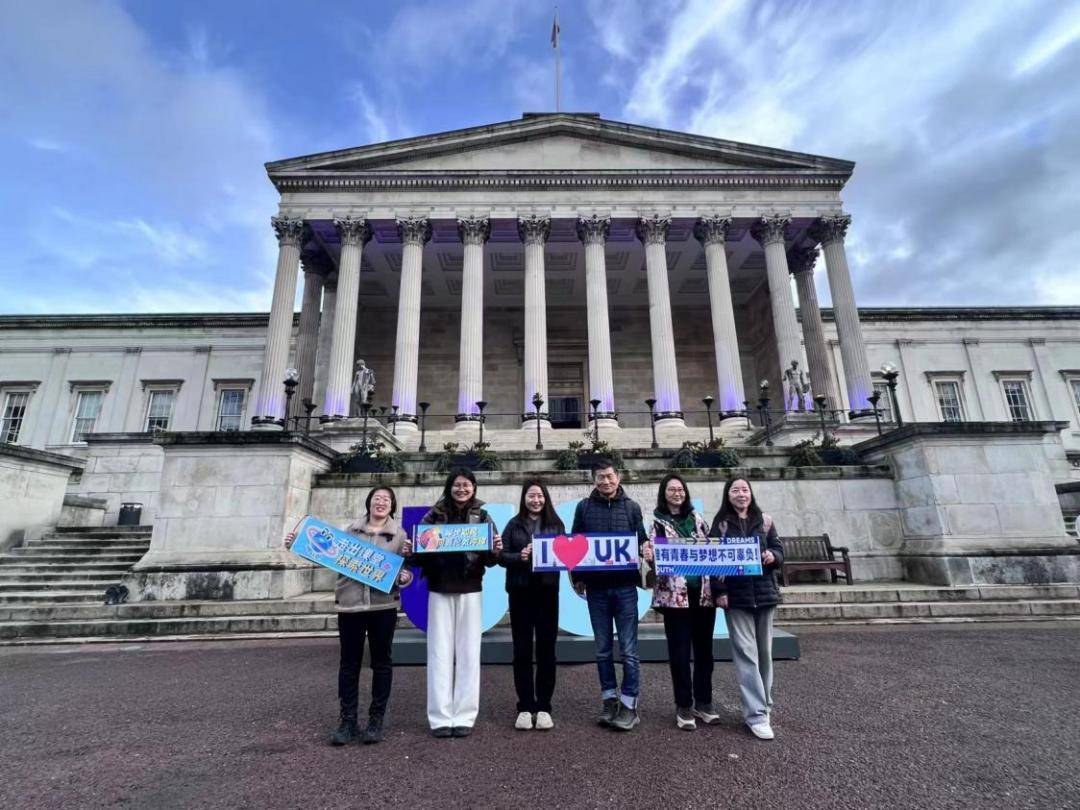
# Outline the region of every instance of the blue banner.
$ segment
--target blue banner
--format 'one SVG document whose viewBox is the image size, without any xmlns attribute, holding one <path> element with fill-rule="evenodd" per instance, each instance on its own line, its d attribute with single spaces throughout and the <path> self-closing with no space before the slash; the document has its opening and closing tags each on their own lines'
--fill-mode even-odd
<svg viewBox="0 0 1080 810">
<path fill-rule="evenodd" d="M 533 538 L 532 566 L 534 571 L 568 571 L 581 572 L 637 570 L 639 565 L 638 550 L 638 539 L 635 534 L 617 535 L 590 533 L 580 534 L 539 536 Z"/>
<path fill-rule="evenodd" d="M 751 576 L 762 574 L 761 551 L 757 537 L 739 537 L 713 538 L 700 542 L 677 542 L 688 538 L 671 539 L 657 536 L 653 543 L 655 569 L 658 576 Z"/>
<path fill-rule="evenodd" d="M 306 516 L 296 529 L 296 538 L 291 547 L 292 551 L 302 557 L 385 593 L 390 593 L 404 564 L 404 557 L 374 546 L 370 543 L 311 516 Z"/>
<path fill-rule="evenodd" d="M 473 524 L 417 524 L 413 530 L 414 544 L 413 542 L 414 553 L 420 554 L 446 552 L 486 552 L 491 550 L 493 540 L 490 523 L 485 522 Z"/>
</svg>

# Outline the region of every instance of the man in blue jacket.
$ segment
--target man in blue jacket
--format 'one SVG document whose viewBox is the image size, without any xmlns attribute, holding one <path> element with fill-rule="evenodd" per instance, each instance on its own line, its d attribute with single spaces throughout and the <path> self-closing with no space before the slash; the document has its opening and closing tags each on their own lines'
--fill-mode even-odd
<svg viewBox="0 0 1080 810">
<path fill-rule="evenodd" d="M 638 570 L 602 572 L 581 572 L 572 576 L 576 590 L 586 596 L 596 647 L 596 656 L 603 706 L 597 721 L 600 725 L 627 732 L 638 725 L 637 700 L 640 689 L 640 660 L 638 650 Z M 649 540 L 644 528 L 641 507 L 626 495 L 621 486 L 619 473 L 611 460 L 600 459 L 593 468 L 594 488 L 589 497 L 578 503 L 571 533 L 637 534 L 639 548 Z M 621 692 L 617 683 L 613 652 L 613 624 L 622 654 L 623 676 Z"/>
</svg>

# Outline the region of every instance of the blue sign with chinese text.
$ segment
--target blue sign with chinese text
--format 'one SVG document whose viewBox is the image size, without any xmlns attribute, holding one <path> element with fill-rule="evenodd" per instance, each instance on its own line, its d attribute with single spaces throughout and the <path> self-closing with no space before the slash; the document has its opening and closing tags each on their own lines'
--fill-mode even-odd
<svg viewBox="0 0 1080 810">
<path fill-rule="evenodd" d="M 291 547 L 292 551 L 302 557 L 385 593 L 390 593 L 405 561 L 403 557 L 375 546 L 370 543 L 311 516 L 306 516 L 296 528 L 296 538 Z"/>
<path fill-rule="evenodd" d="M 493 538 L 490 524 L 484 522 L 472 524 L 417 524 L 413 531 L 415 553 L 458 552 L 486 552 L 491 550 Z"/>
<path fill-rule="evenodd" d="M 663 537 L 656 537 L 653 546 L 656 572 L 658 576 L 753 576 L 762 574 L 761 552 L 758 539 L 754 537 L 709 538 L 700 542 L 677 542 L 687 538 L 672 538 L 673 542 Z"/>
</svg>

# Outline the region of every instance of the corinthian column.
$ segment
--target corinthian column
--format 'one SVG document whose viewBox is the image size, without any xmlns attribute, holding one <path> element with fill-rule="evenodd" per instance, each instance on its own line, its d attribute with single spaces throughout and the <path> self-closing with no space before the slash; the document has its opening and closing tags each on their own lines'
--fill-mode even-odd
<svg viewBox="0 0 1080 810">
<path fill-rule="evenodd" d="M 682 416 L 678 385 L 666 257 L 666 238 L 671 218 L 654 215 L 638 219 L 636 231 L 645 248 L 649 306 L 654 390 L 657 424 L 664 423 L 668 425 L 682 424 Z"/>
<path fill-rule="evenodd" d="M 618 426 L 614 400 L 606 271 L 605 244 L 610 225 L 610 218 L 593 215 L 577 220 L 577 233 L 584 246 L 585 253 L 586 275 L 589 381 L 590 399 L 601 400 L 597 410 L 597 419 L 601 427 L 613 428 Z"/>
<path fill-rule="evenodd" d="M 298 337 L 296 347 L 296 367 L 299 373 L 299 385 L 293 407 L 293 416 L 303 412 L 302 400 L 313 398 L 316 368 L 321 301 L 326 267 L 325 259 L 321 256 L 308 255 L 301 258 L 304 271 L 304 284 Z"/>
<path fill-rule="evenodd" d="M 722 418 L 732 418 L 742 413 L 745 398 L 734 315 L 725 249 L 726 232 L 731 222 L 730 217 L 704 217 L 695 224 L 694 233 L 703 246 L 705 254 L 710 298 L 714 345 L 719 390 L 718 411 Z"/>
<path fill-rule="evenodd" d="M 537 393 L 549 400 L 548 379 L 544 247 L 550 231 L 550 218 L 533 215 L 518 219 L 519 236 L 524 244 L 525 258 L 525 280 L 524 301 L 525 313 L 524 378 L 525 388 L 523 395 L 522 425 L 524 429 L 536 429 L 536 411 L 532 405 L 533 396 Z M 540 410 L 541 426 L 551 427 L 545 410 Z"/>
<path fill-rule="evenodd" d="M 459 359 L 459 395 L 455 429 L 469 428 L 469 423 L 479 419 L 475 403 L 483 399 L 483 247 L 490 234 L 490 221 L 486 218 L 465 218 L 458 220 L 458 232 L 464 247 L 462 292 L 461 331 Z"/>
<path fill-rule="evenodd" d="M 802 325 L 812 396 L 823 394 L 828 398 L 828 408 L 836 407 L 836 393 L 828 369 L 828 354 L 814 280 L 814 271 L 817 255 L 817 249 L 802 247 L 792 249 L 788 257 L 790 271 L 796 279 Z"/>
<path fill-rule="evenodd" d="M 288 359 L 301 246 L 305 233 L 304 220 L 274 217 L 271 222 L 278 239 L 279 251 L 259 392 L 252 421 L 252 429 L 282 429 L 285 418 L 285 396 L 283 383 Z"/>
<path fill-rule="evenodd" d="M 334 221 L 340 237 L 341 245 L 335 312 L 323 412 L 320 421 L 330 421 L 349 417 L 350 393 L 353 357 L 355 346 L 359 283 L 362 248 L 371 239 L 371 229 L 364 218 L 348 218 Z"/>
<path fill-rule="evenodd" d="M 809 231 L 811 238 L 821 243 L 824 254 L 843 366 L 849 406 L 856 414 L 870 409 L 868 398 L 873 392 L 866 350 L 854 296 L 844 244 L 845 235 L 852 218 L 846 215 L 821 217 Z"/>
<path fill-rule="evenodd" d="M 751 234 L 764 248 L 771 307 L 781 378 L 777 381 L 783 391 L 783 374 L 793 361 L 798 361 L 800 367 L 804 367 L 800 332 L 793 299 L 785 250 L 785 232 L 790 220 L 787 216 L 762 216 L 751 229 Z M 788 399 L 784 396 L 786 409 Z"/>
<path fill-rule="evenodd" d="M 432 230 L 430 222 L 427 218 L 406 218 L 396 221 L 402 242 L 402 256 L 392 404 L 397 406 L 398 432 L 416 432 L 416 413 L 420 322 L 422 268 L 424 246 L 431 237 Z"/>
</svg>

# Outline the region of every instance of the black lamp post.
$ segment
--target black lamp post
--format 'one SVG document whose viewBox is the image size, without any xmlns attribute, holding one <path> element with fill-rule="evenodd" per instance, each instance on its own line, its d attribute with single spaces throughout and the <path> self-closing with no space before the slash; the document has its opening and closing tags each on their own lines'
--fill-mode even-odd
<svg viewBox="0 0 1080 810">
<path fill-rule="evenodd" d="M 769 404 L 769 383 L 767 379 L 762 379 L 759 385 L 759 405 L 762 415 L 762 420 L 765 432 L 765 447 L 773 447 L 770 433 L 771 427 L 771 420 L 768 408 Z"/>
<path fill-rule="evenodd" d="M 369 414 L 372 406 L 368 403 L 361 403 L 361 409 L 363 417 L 362 431 L 361 454 L 365 456 L 368 455 L 368 444 L 367 439 L 368 421 Z"/>
<path fill-rule="evenodd" d="M 541 419 L 540 412 L 544 404 L 544 400 L 539 392 L 535 392 L 531 400 L 534 407 L 537 435 L 536 450 L 543 450 L 541 427 Z"/>
<path fill-rule="evenodd" d="M 391 418 L 392 430 L 391 429 L 392 435 L 396 435 L 396 427 L 398 419 L 397 412 L 398 414 L 399 406 L 397 405 L 391 405 L 392 414 Z"/>
<path fill-rule="evenodd" d="M 702 401 L 706 408 L 707 414 L 709 433 L 709 442 L 711 447 L 714 439 L 713 425 L 711 419 L 711 409 L 714 402 L 714 398 L 710 396 L 705 396 Z"/>
<path fill-rule="evenodd" d="M 420 452 L 426 452 L 426 413 L 431 404 L 427 402 L 419 402 L 418 406 L 421 412 L 421 416 L 420 420 L 421 426 L 421 441 L 418 450 Z"/>
<path fill-rule="evenodd" d="M 655 398 L 644 400 L 649 409 L 650 415 L 652 438 L 651 448 L 655 449 L 659 447 L 656 436 L 656 431 L 655 414 L 654 410 L 656 402 Z"/>
<path fill-rule="evenodd" d="M 286 400 L 283 424 L 283 430 L 288 431 L 290 418 L 291 406 L 291 402 L 299 382 L 299 376 L 297 370 L 293 368 L 289 368 L 286 372 L 286 377 L 283 383 L 285 390 Z"/>
<path fill-rule="evenodd" d="M 316 406 L 315 402 L 310 398 L 303 398 L 302 403 L 305 413 L 305 435 L 310 435 L 310 423 L 312 418 L 312 414 Z"/>
<path fill-rule="evenodd" d="M 743 400 L 744 408 L 743 415 L 747 421 L 747 429 L 749 430 L 752 426 L 751 404 L 749 400 Z"/>
<path fill-rule="evenodd" d="M 828 401 L 826 394 L 819 394 L 814 397 L 814 402 L 820 418 L 822 435 L 823 440 L 828 436 L 826 422 L 826 408 Z"/>
<path fill-rule="evenodd" d="M 903 421 L 900 412 L 896 393 L 897 383 L 897 379 L 899 372 L 896 366 L 891 363 L 887 362 L 881 366 L 881 372 L 888 388 L 890 400 L 897 428 L 903 428 Z"/>
<path fill-rule="evenodd" d="M 481 400 L 475 403 L 479 413 L 479 437 L 478 444 L 483 446 L 483 431 L 485 419 L 484 414 L 484 410 L 489 402 Z"/>
<path fill-rule="evenodd" d="M 878 435 L 882 435 L 882 429 L 880 416 L 880 412 L 878 406 L 881 396 L 881 392 L 876 390 L 867 398 L 868 402 L 872 405 L 875 422 Z"/>
<path fill-rule="evenodd" d="M 594 428 L 594 443 L 599 444 L 598 408 L 601 403 L 601 399 L 591 399 L 589 403 L 592 409 L 592 417 Z"/>
</svg>

